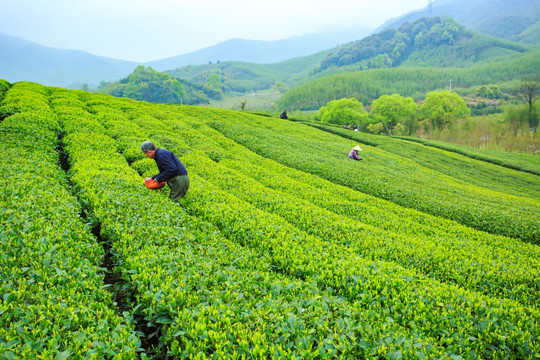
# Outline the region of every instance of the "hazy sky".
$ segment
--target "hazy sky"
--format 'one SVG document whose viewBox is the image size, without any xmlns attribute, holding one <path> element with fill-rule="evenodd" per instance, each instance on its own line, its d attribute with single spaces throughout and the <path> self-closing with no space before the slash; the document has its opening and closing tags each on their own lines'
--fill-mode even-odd
<svg viewBox="0 0 540 360">
<path fill-rule="evenodd" d="M 83 50 L 92 54 L 127 60 L 145 62 L 188 53 L 233 38 L 260 40 L 276 40 L 323 30 L 363 25 L 373 28 L 380 26 L 387 20 L 413 10 L 424 8 L 428 5 L 428 0 L 223 0 L 216 0 L 0 0 L 0 33 L 16 36 L 44 45 L 58 48 Z"/>
</svg>

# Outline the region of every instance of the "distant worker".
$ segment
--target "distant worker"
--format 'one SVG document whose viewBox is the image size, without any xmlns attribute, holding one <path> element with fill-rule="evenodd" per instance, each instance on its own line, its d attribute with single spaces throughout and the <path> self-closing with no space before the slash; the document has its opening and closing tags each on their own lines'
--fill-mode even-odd
<svg viewBox="0 0 540 360">
<path fill-rule="evenodd" d="M 362 160 L 362 158 L 358 155 L 358 151 L 362 151 L 362 149 L 357 145 L 349 152 L 348 157 L 355 160 Z"/>
<path fill-rule="evenodd" d="M 169 198 L 175 202 L 180 198 L 184 197 L 188 190 L 190 184 L 186 168 L 174 154 L 167 150 L 155 147 L 153 143 L 149 141 L 144 141 L 141 146 L 141 150 L 147 157 L 155 160 L 159 170 L 159 174 L 144 179 L 145 184 L 149 180 L 154 180 L 158 182 L 164 182 L 166 181 L 170 188 Z"/>
<path fill-rule="evenodd" d="M 284 111 L 281 113 L 280 118 L 283 119 L 288 119 L 287 111 L 285 108 Z"/>
</svg>

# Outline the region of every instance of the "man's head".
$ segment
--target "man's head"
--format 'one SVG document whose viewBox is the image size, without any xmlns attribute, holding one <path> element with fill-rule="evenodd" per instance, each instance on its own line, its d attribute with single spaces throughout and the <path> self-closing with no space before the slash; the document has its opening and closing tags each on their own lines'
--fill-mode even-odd
<svg viewBox="0 0 540 360">
<path fill-rule="evenodd" d="M 145 155 L 146 156 L 153 159 L 156 149 L 155 145 L 152 142 L 148 141 L 144 141 L 141 146 L 141 150 Z"/>
</svg>

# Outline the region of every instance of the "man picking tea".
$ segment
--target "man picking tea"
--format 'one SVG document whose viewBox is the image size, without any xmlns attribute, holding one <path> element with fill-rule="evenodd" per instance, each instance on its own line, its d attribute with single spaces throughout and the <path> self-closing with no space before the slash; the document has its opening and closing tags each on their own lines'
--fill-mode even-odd
<svg viewBox="0 0 540 360">
<path fill-rule="evenodd" d="M 166 182 L 170 188 L 170 193 L 169 198 L 176 202 L 180 198 L 184 197 L 188 190 L 190 185 L 189 180 L 185 166 L 180 161 L 173 153 L 167 150 L 155 147 L 153 143 L 149 141 L 144 141 L 141 146 L 141 151 L 148 157 L 155 160 L 159 170 L 159 174 L 144 179 L 145 183 L 152 180 L 159 183 Z"/>
</svg>

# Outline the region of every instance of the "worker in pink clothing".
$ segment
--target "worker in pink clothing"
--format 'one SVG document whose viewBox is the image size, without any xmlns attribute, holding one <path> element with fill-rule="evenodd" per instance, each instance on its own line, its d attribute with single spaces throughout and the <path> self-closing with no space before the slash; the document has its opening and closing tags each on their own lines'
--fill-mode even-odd
<svg viewBox="0 0 540 360">
<path fill-rule="evenodd" d="M 363 158 L 358 155 L 358 151 L 362 151 L 362 149 L 357 145 L 349 152 L 348 157 L 355 160 L 363 160 L 361 159 Z"/>
</svg>

